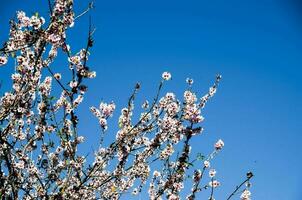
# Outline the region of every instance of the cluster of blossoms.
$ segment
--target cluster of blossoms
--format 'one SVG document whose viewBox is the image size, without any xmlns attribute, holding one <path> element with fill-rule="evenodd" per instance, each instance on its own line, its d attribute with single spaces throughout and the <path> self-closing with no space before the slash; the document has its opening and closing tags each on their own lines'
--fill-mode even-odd
<svg viewBox="0 0 302 200">
<path fill-rule="evenodd" d="M 49 77 L 49 76 L 45 78 L 44 82 L 42 82 L 39 86 L 39 90 L 41 94 L 42 95 L 47 96 L 51 95 L 50 94 L 51 89 L 52 77 Z"/>
<path fill-rule="evenodd" d="M 186 79 L 189 86 L 180 99 L 171 91 L 161 96 L 163 85 L 172 78 L 170 72 L 164 72 L 155 97 L 152 102 L 145 101 L 142 106 L 143 111 L 139 114 L 134 108 L 135 98 L 140 88 L 140 84 L 136 85 L 126 107 L 122 109 L 118 121 L 118 127 L 115 140 L 106 147 L 101 143 L 95 154 L 94 163 L 88 163 L 85 156 L 79 155 L 78 146 L 86 140 L 80 133 L 78 127 L 80 123 L 77 113 L 87 91 L 87 87 L 84 83 L 86 79 L 95 77 L 96 73 L 88 68 L 86 64 L 88 60 L 89 50 L 92 46 L 91 32 L 89 32 L 87 47 L 72 55 L 71 48 L 66 41 L 66 30 L 73 26 L 76 18 L 74 13 L 72 0 L 55 0 L 50 6 L 50 19 L 47 21 L 37 14 L 30 17 L 22 11 L 17 12 L 17 20 L 12 22 L 8 41 L 0 51 L 0 66 L 7 64 L 9 57 L 16 60 L 15 72 L 11 76 L 13 84 L 10 92 L 5 92 L 0 101 L 0 196 L 4 199 L 69 199 L 76 200 L 85 199 L 89 200 L 100 199 L 120 199 L 122 195 L 129 193 L 136 195 L 143 191 L 144 187 L 149 184 L 148 192 L 150 200 L 157 200 L 165 198 L 171 200 L 181 200 L 180 194 L 187 183 L 187 175 L 191 173 L 189 169 L 193 168 L 193 162 L 200 160 L 203 164 L 201 169 L 195 169 L 192 175 L 192 188 L 186 199 L 191 200 L 195 199 L 198 192 L 211 187 L 210 199 L 213 199 L 213 191 L 221 184 L 215 179 L 216 171 L 210 168 L 210 161 L 224 148 L 224 141 L 218 140 L 214 145 L 213 151 L 206 158 L 191 160 L 191 140 L 199 135 L 203 130 L 202 122 L 205 120 L 201 113 L 207 102 L 216 92 L 221 76 L 217 76 L 214 84 L 204 96 L 200 98 L 192 91 L 193 79 Z M 98 108 L 90 107 L 91 112 L 96 116 L 104 133 L 107 128 L 107 121 L 113 114 L 116 107 L 113 102 L 107 103 L 101 102 Z M 67 81 L 51 67 L 59 52 L 63 52 L 69 64 L 71 79 Z M 241 199 L 246 200 L 250 199 L 251 194 L 248 186 L 241 195 Z M 202 186 L 205 171 L 209 171 L 210 182 Z M 113 138 L 112 135 L 103 134 L 100 138 L 105 137 Z M 54 95 L 58 87 L 60 96 Z M 160 165 L 153 165 L 156 161 Z M 253 176 L 249 175 L 248 180 Z"/>
<path fill-rule="evenodd" d="M 85 64 L 88 59 L 89 52 L 85 49 L 81 49 L 76 55 L 69 58 L 70 65 L 70 69 L 74 69 L 75 68 L 77 72 L 77 75 L 82 77 L 89 78 L 95 78 L 96 76 L 96 72 L 94 71 L 90 71 L 89 69 Z M 77 85 L 75 85 L 71 87 L 75 87 Z"/>
<path fill-rule="evenodd" d="M 98 109 L 95 107 L 91 107 L 90 109 L 93 114 L 98 118 L 100 126 L 105 130 L 107 129 L 107 118 L 111 117 L 116 107 L 114 103 L 112 102 L 108 104 L 103 102 L 101 102 Z"/>
<path fill-rule="evenodd" d="M 161 152 L 159 157 L 161 157 L 159 158 L 163 160 L 166 159 L 174 153 L 174 150 L 172 145 L 170 144 L 168 144 L 166 148 Z"/>
<path fill-rule="evenodd" d="M 43 24 L 45 23 L 45 19 L 43 17 L 39 17 L 36 15 L 31 16 L 30 18 L 26 16 L 26 13 L 22 11 L 18 11 L 17 14 L 17 19 L 18 19 L 20 23 L 18 24 L 19 26 L 18 28 L 20 29 L 26 27 L 33 27 L 34 30 L 40 29 Z"/>
<path fill-rule="evenodd" d="M 199 105 L 196 103 L 197 99 L 195 94 L 190 91 L 185 91 L 184 96 L 185 109 L 184 113 L 184 117 L 185 119 L 190 121 L 193 123 L 198 123 L 203 121 L 204 119 L 205 118 L 201 115 L 201 111 Z"/>
<path fill-rule="evenodd" d="M 215 188 L 219 186 L 220 186 L 220 182 L 219 182 L 213 178 L 215 177 L 217 172 L 216 171 L 215 169 L 211 169 L 209 172 L 209 176 L 211 179 L 210 183 L 209 181 L 209 186 Z"/>
</svg>

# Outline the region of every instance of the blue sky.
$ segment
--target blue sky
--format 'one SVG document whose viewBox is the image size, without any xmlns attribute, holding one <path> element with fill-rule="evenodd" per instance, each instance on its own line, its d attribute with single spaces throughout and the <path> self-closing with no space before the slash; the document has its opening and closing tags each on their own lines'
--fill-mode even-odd
<svg viewBox="0 0 302 200">
<path fill-rule="evenodd" d="M 185 87 L 185 80 L 187 76 L 194 79 L 194 89 L 201 95 L 207 91 L 217 73 L 222 74 L 223 79 L 217 94 L 204 111 L 205 120 L 204 124 L 205 132 L 192 143 L 194 151 L 208 153 L 217 139 L 222 138 L 227 146 L 213 163 L 218 172 L 217 177 L 222 181 L 222 187 L 217 190 L 216 199 L 223 199 L 244 176 L 246 171 L 251 170 L 255 173 L 252 190 L 253 199 L 262 200 L 276 199 L 281 200 L 302 199 L 302 193 L 299 186 L 302 175 L 301 145 L 302 81 L 301 77 L 302 67 L 302 48 L 300 4 L 294 1 L 268 0 L 226 1 L 218 0 L 212 1 L 196 0 L 178 1 L 166 0 L 140 1 L 136 0 L 122 1 L 105 1 L 99 0 L 94 3 L 96 7 L 91 13 L 93 25 L 97 28 L 94 36 L 95 42 L 88 65 L 97 71 L 97 78 L 88 82 L 89 88 L 84 104 L 79 108 L 79 113 L 85 116 L 80 119 L 80 130 L 87 138 L 87 143 L 81 147 L 81 152 L 88 152 L 95 146 L 99 131 L 96 120 L 89 114 L 88 107 L 92 105 L 98 105 L 100 100 L 113 101 L 121 108 L 125 105 L 134 85 L 138 80 L 142 85 L 142 90 L 137 101 L 142 102 L 144 98 L 151 99 L 154 94 L 162 72 L 170 71 L 174 79 L 165 86 L 165 91 L 174 91 L 180 98 Z M 46 18 L 47 14 L 47 1 L 25 0 L 2 1 L 0 24 L 0 41 L 4 42 L 8 34 L 8 20 L 13 17 L 16 10 L 23 10 L 30 14 L 37 11 Z M 85 46 L 88 24 L 88 15 L 80 19 L 69 33 L 69 40 L 74 52 Z M 0 69 L 0 77 L 2 84 L 1 93 L 10 86 L 9 75 L 13 70 L 12 65 Z M 86 8 L 88 1 L 75 0 L 77 14 Z M 67 66 L 59 63 L 52 68 L 64 73 L 68 73 Z M 106 136 L 115 138 L 115 127 Z M 120 112 L 117 111 L 113 122 Z"/>
</svg>

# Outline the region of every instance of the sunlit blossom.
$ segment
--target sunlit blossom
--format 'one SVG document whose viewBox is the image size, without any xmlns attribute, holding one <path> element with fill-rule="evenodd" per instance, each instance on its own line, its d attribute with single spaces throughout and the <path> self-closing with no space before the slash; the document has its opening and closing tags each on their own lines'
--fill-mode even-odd
<svg viewBox="0 0 302 200">
<path fill-rule="evenodd" d="M 172 76 L 171 75 L 169 72 L 163 72 L 162 77 L 163 79 L 167 81 L 168 80 L 170 80 Z"/>
</svg>

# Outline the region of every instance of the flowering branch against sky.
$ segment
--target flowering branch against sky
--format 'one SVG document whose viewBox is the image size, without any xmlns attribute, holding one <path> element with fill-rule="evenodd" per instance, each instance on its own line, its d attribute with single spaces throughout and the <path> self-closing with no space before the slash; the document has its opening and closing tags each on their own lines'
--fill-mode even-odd
<svg viewBox="0 0 302 200">
<path fill-rule="evenodd" d="M 210 180 L 205 184 L 218 187 L 207 187 L 205 194 L 217 198 L 226 196 L 225 191 L 231 191 L 245 173 L 241 170 L 252 169 L 257 174 L 253 188 L 253 198 L 264 199 L 298 196 L 294 186 L 280 191 L 275 190 L 274 176 L 294 184 L 299 177 L 286 176 L 278 170 L 284 163 L 281 158 L 286 156 L 288 168 L 298 168 L 299 164 L 291 152 L 297 152 L 298 145 L 294 145 L 298 140 L 295 134 L 299 128 L 296 122 L 299 118 L 296 114 L 300 107 L 298 103 L 300 96 L 296 91 L 300 84 L 297 78 L 297 70 L 299 49 L 294 47 L 301 41 L 295 34 L 294 29 L 281 13 L 277 4 L 270 3 L 232 2 L 230 7 L 222 3 L 214 8 L 221 11 L 214 16 L 212 10 L 215 3 L 191 2 L 184 4 L 167 2 L 161 3 L 155 2 L 146 9 L 142 3 L 130 2 L 126 5 L 105 3 L 95 7 L 103 11 L 92 14 L 91 20 L 87 20 L 91 5 L 87 9 L 88 2 L 76 4 L 76 13 L 73 17 L 76 21 L 66 35 L 66 47 L 63 42 L 64 28 L 57 31 L 49 26 L 50 21 L 47 16 L 57 12 L 50 12 L 46 2 L 33 4 L 30 8 L 23 4 L 7 6 L 3 15 L 7 21 L 12 18 L 12 13 L 24 6 L 26 13 L 19 12 L 19 18 L 31 26 L 22 28 L 24 36 L 20 33 L 15 38 L 17 43 L 8 43 L 8 46 L 22 44 L 20 37 L 28 38 L 29 43 L 33 48 L 28 47 L 14 55 L 7 51 L 0 58 L 1 67 L 2 93 L 15 91 L 20 92 L 27 88 L 33 99 L 33 105 L 19 105 L 19 100 L 30 100 L 27 95 L 6 96 L 18 106 L 33 109 L 33 114 L 28 115 L 31 121 L 19 120 L 7 129 L 24 130 L 22 135 L 12 130 L 9 142 L 14 142 L 13 137 L 23 140 L 13 144 L 17 147 L 33 148 L 33 152 L 42 151 L 47 161 L 54 151 L 53 145 L 62 147 L 58 149 L 60 159 L 64 156 L 73 157 L 73 149 L 77 149 L 79 154 L 84 156 L 84 167 L 93 162 L 93 153 L 97 152 L 99 145 L 109 148 L 111 139 L 124 127 L 123 123 L 132 125 L 138 122 L 145 124 L 150 123 L 148 114 L 140 114 L 140 103 L 148 111 L 153 105 L 152 92 L 155 78 L 165 71 L 158 95 L 158 102 L 165 94 L 176 99 L 167 111 L 172 113 L 183 107 L 176 104 L 178 98 L 181 102 L 191 98 L 190 91 L 200 98 L 200 91 L 213 75 L 220 71 L 224 76 L 224 81 L 218 97 L 200 114 L 190 119 L 191 112 L 183 118 L 205 126 L 202 136 L 196 136 L 187 143 L 192 146 L 191 155 L 198 155 L 194 162 L 201 170 L 188 170 L 193 177 L 184 179 L 197 181 L 191 189 L 196 192 L 202 187 L 198 182 L 199 177 L 203 175 L 203 167 L 211 165 L 218 171 L 218 180 Z M 187 152 L 186 148 L 176 147 L 166 144 L 157 155 L 158 159 L 151 165 L 150 173 L 161 165 L 155 164 L 170 155 L 175 160 L 178 152 Z M 206 163 L 207 152 L 211 152 L 212 144 L 221 137 L 227 143 L 220 159 Z M 14 152 L 16 168 L 28 167 L 29 160 L 18 160 L 25 152 Z M 35 72 L 30 74 L 38 82 L 32 82 L 32 92 L 24 83 L 24 73 Z M 107 166 L 110 172 L 117 166 L 128 166 L 118 160 Z M 42 136 L 49 136 L 57 137 L 46 138 L 46 146 L 40 141 L 32 146 L 31 142 L 37 140 Z M 19 117 L 20 113 L 10 109 L 3 112 L 10 120 L 10 112 Z M 101 98 L 103 103 L 91 110 L 96 113 L 96 117 L 89 114 L 89 107 L 99 104 Z M 42 36 L 54 34 L 47 39 L 46 49 L 39 51 L 44 46 Z M 135 84 L 130 81 L 141 81 L 134 88 L 132 94 L 126 90 Z M 246 190 L 234 191 L 242 194 L 242 199 L 251 194 Z M 60 140 L 64 141 L 73 140 L 75 145 L 60 144 Z M 47 48 L 50 43 L 58 46 L 58 55 L 54 49 Z M 191 190 L 185 186 L 181 195 L 186 196 Z M 40 165 L 46 168 L 49 164 L 42 157 Z M 134 161 L 135 156 L 130 153 L 127 157 L 130 163 Z M 187 76 L 194 77 L 187 80 L 188 85 L 180 84 Z M 38 153 L 33 153 L 30 157 L 31 161 L 37 159 Z M 61 12 L 62 6 L 57 7 L 51 4 L 51 8 Z M 44 120 L 46 128 L 35 130 L 36 125 L 44 126 Z M 3 33 L 1 41 L 7 41 L 7 34 Z M 195 133 L 204 129 L 197 127 L 191 130 Z M 154 175 L 161 178 L 164 174 L 158 171 Z M 123 158 L 125 148 L 116 158 Z M 119 192 L 115 186 L 110 188 L 111 192 Z M 141 197 L 138 187 L 133 193 Z M 168 81 L 171 76 L 168 71 L 173 72 L 173 81 Z M 88 21 L 98 28 L 96 32 Z M 78 162 L 83 163 L 80 157 L 75 167 L 79 167 Z M 98 74 L 97 78 L 89 81 L 85 78 L 94 78 Z M 95 48 L 86 50 L 91 44 Z M 15 75 L 9 81 L 10 73 Z M 142 152 L 143 148 L 132 151 Z M 130 129 L 130 133 L 135 133 L 135 129 Z M 288 137 L 280 137 L 286 132 Z M 48 141 L 55 138 L 54 144 Z M 127 94 L 131 94 L 129 99 L 125 98 Z M 234 159 L 234 155 L 238 155 L 239 159 Z M 279 149 L 281 143 L 285 148 Z M 108 114 L 115 109 L 113 115 Z M 175 197 L 173 191 L 170 198 Z M 128 117 L 132 112 L 131 121 Z M 42 71 L 40 79 L 38 72 Z M 37 132 L 37 137 L 31 137 Z M 224 143 L 218 142 L 218 147 Z M 133 5 L 136 9 L 130 10 Z M 30 129 L 27 133 L 25 127 Z M 294 107 L 294 112 L 289 112 Z"/>
</svg>

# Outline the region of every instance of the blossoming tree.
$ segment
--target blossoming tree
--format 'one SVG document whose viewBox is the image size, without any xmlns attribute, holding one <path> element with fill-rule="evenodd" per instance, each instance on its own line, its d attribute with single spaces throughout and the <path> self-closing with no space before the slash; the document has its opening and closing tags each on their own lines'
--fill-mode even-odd
<svg viewBox="0 0 302 200">
<path fill-rule="evenodd" d="M 143 110 L 138 121 L 134 121 L 134 99 L 140 88 L 139 83 L 135 87 L 126 106 L 122 109 L 118 122 L 119 129 L 116 134 L 116 138 L 109 146 L 104 146 L 101 137 L 100 146 L 95 153 L 94 163 L 87 163 L 86 158 L 77 151 L 79 144 L 84 142 L 84 138 L 78 131 L 78 118 L 77 107 L 83 100 L 87 87 L 84 83 L 88 78 L 95 78 L 96 74 L 87 67 L 89 51 L 93 44 L 92 36 L 94 31 L 90 27 L 86 47 L 75 54 L 71 54 L 71 48 L 66 39 L 66 30 L 73 26 L 77 19 L 92 8 L 92 3 L 85 12 L 76 16 L 73 11 L 73 0 L 57 0 L 49 3 L 50 15 L 48 21 L 38 15 L 28 16 L 22 11 L 17 12 L 16 20 L 10 22 L 9 38 L 0 51 L 0 65 L 4 66 L 10 59 L 15 60 L 15 71 L 11 76 L 13 83 L 12 88 L 0 98 L 0 199 L 119 199 L 126 193 L 132 193 L 133 197 L 138 194 L 147 190 L 150 199 L 168 199 L 172 200 L 185 199 L 191 200 L 196 199 L 197 193 L 205 190 L 209 191 L 209 199 L 213 200 L 216 187 L 220 186 L 220 182 L 215 178 L 216 170 L 210 166 L 211 160 L 220 152 L 224 145 L 223 141 L 219 139 L 213 146 L 213 151 L 207 156 L 198 156 L 192 159 L 190 141 L 203 131 L 202 124 L 203 120 L 202 111 L 208 101 L 216 92 L 221 76 L 217 75 L 214 83 L 207 94 L 198 98 L 191 88 L 193 80 L 187 79 L 188 89 L 184 93 L 183 100 L 178 100 L 173 93 L 167 93 L 161 97 L 161 90 L 166 81 L 170 80 L 172 75 L 168 72 L 164 72 L 155 97 L 151 102 L 145 101 L 142 106 Z M 98 120 L 104 135 L 108 127 L 107 121 L 112 115 L 115 109 L 115 104 L 101 102 L 99 106 L 89 108 Z M 58 54 L 59 49 L 63 53 L 68 61 L 72 79 L 67 83 L 62 79 L 62 75 L 51 67 Z M 246 200 L 250 199 L 249 182 L 253 175 L 250 171 L 244 180 L 226 199 L 230 199 L 241 191 L 241 199 Z M 193 180 L 191 189 L 187 196 L 181 197 L 180 192 L 184 187 L 184 183 L 189 177 Z M 56 87 L 61 90 L 61 95 L 55 99 L 52 93 L 52 87 Z M 202 161 L 203 168 L 192 170 L 193 165 L 197 161 Z M 159 163 L 160 168 L 150 167 L 154 163 Z"/>
</svg>

